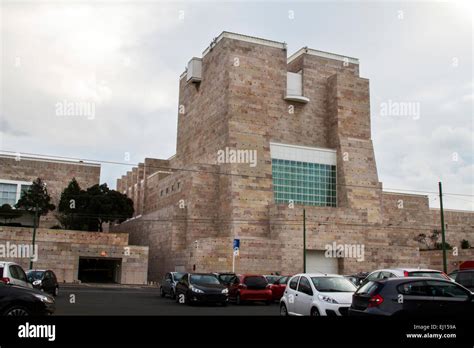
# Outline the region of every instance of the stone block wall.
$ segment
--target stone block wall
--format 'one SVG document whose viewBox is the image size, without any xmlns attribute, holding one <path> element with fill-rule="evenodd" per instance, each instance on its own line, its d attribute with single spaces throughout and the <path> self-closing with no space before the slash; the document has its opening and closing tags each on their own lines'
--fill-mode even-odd
<svg viewBox="0 0 474 348">
<path fill-rule="evenodd" d="M 106 233 L 63 230 L 57 230 L 38 228 L 36 236 L 36 243 L 38 247 L 38 259 L 34 264 L 35 269 L 51 269 L 56 273 L 59 282 L 71 283 L 78 280 L 79 257 L 104 258 L 103 252 L 107 253 L 105 258 L 121 260 L 121 267 L 120 284 L 147 284 L 148 254 L 149 246 L 140 246 L 128 245 L 128 233 Z M 31 245 L 32 241 L 32 228 L 4 227 L 0 226 L 0 245 L 6 246 L 14 244 Z M 11 258 L 0 257 L 2 260 L 15 262 L 19 264 L 27 271 L 30 260 L 26 258 Z"/>
<path fill-rule="evenodd" d="M 48 192 L 52 199 L 53 204 L 58 205 L 62 191 L 66 188 L 70 181 L 75 177 L 81 188 L 85 189 L 100 183 L 100 165 L 91 163 L 55 160 L 20 156 L 18 161 L 14 156 L 0 155 L 0 179 L 31 182 L 40 177 L 47 185 Z M 57 220 L 54 215 L 54 211 L 40 218 L 40 227 L 49 227 L 58 224 Z"/>
</svg>

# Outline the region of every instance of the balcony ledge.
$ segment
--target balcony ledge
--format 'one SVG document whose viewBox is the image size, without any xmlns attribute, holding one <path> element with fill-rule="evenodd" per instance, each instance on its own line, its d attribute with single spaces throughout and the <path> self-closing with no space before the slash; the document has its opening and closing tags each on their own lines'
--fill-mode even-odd
<svg viewBox="0 0 474 348">
<path fill-rule="evenodd" d="M 284 98 L 284 100 L 289 101 L 291 101 L 303 103 L 305 104 L 309 102 L 309 98 L 303 96 L 297 95 L 286 95 Z"/>
</svg>

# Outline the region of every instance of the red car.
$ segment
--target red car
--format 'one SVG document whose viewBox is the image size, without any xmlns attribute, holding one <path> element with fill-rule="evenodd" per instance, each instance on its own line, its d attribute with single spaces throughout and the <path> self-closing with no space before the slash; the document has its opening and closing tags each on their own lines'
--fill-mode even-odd
<svg viewBox="0 0 474 348">
<path fill-rule="evenodd" d="M 240 304 L 245 301 L 262 301 L 267 304 L 271 304 L 273 300 L 272 292 L 268 283 L 266 279 L 263 275 L 238 275 L 233 277 L 228 287 L 229 291 L 229 301 L 235 301 L 236 304 Z"/>
<path fill-rule="evenodd" d="M 282 276 L 273 283 L 270 287 L 270 288 L 272 292 L 272 297 L 273 301 L 279 301 L 283 295 L 284 292 L 288 281 L 291 276 Z"/>
</svg>

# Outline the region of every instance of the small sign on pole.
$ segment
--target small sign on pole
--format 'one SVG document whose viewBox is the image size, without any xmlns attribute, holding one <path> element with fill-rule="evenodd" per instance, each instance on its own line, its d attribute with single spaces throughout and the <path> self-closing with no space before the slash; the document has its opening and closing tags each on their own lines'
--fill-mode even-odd
<svg viewBox="0 0 474 348">
<path fill-rule="evenodd" d="M 240 239 L 234 239 L 233 242 L 233 255 L 232 272 L 236 273 L 235 272 L 235 257 L 239 256 L 240 246 Z"/>
</svg>

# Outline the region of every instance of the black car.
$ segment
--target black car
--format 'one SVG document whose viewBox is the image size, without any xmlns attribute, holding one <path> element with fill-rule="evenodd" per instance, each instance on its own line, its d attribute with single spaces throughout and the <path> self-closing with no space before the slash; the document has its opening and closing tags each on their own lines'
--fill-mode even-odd
<svg viewBox="0 0 474 348">
<path fill-rule="evenodd" d="M 198 303 L 217 303 L 225 306 L 228 302 L 228 288 L 222 284 L 214 274 L 208 273 L 186 273 L 176 285 L 176 302 L 189 304 Z"/>
<path fill-rule="evenodd" d="M 0 315 L 7 316 L 23 316 L 32 315 L 36 316 L 53 314 L 55 310 L 55 303 L 54 298 L 37 290 L 15 285 L 8 285 L 0 282 Z"/>
<path fill-rule="evenodd" d="M 420 317 L 472 315 L 474 312 L 474 294 L 462 286 L 452 281 L 432 278 L 412 277 L 414 278 L 392 278 L 367 282 L 356 291 L 353 296 L 352 304 L 349 310 L 349 315 L 399 316 Z"/>
<path fill-rule="evenodd" d="M 474 269 L 471 269 L 467 270 L 461 270 L 451 273 L 450 276 L 451 277 L 459 284 L 460 284 L 471 291 L 474 291 Z"/>
<path fill-rule="evenodd" d="M 169 296 L 173 299 L 175 299 L 175 288 L 178 281 L 182 278 L 185 273 L 179 272 L 167 272 L 161 284 L 160 285 L 160 296 L 162 297 Z"/>
<path fill-rule="evenodd" d="M 59 293 L 59 285 L 55 273 L 51 270 L 30 270 L 26 273 L 28 281 L 32 284 L 35 289 L 41 290 L 47 293 L 51 294 L 56 297 Z"/>
</svg>

